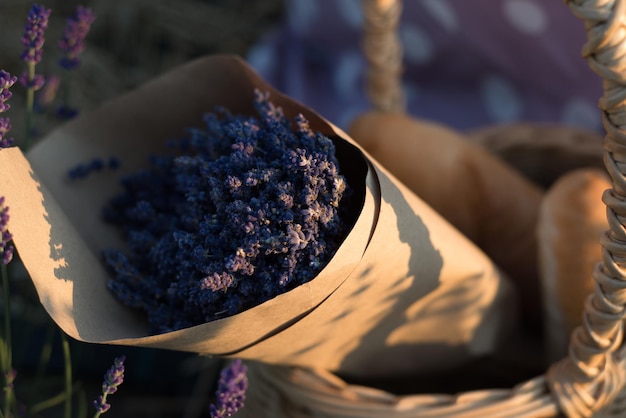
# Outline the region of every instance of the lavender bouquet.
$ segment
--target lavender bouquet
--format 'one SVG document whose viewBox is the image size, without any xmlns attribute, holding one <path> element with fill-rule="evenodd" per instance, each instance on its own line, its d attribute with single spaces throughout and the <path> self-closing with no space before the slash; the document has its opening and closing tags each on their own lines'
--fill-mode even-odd
<svg viewBox="0 0 626 418">
<path fill-rule="evenodd" d="M 500 341 L 513 328 L 515 305 L 510 284 L 484 254 L 388 172 L 340 130 L 314 112 L 288 98 L 264 82 L 239 58 L 217 55 L 189 63 L 90 113 L 76 118 L 40 142 L 24 157 L 17 149 L 0 150 L 1 194 L 11 201 L 14 215 L 11 226 L 14 242 L 47 311 L 66 333 L 85 342 L 156 347 L 337 371 L 348 376 L 387 377 L 448 369 L 498 350 Z M 189 177 L 204 164 L 184 156 L 180 147 L 167 147 L 168 139 L 184 137 L 188 129 L 207 129 L 201 118 L 216 106 L 230 110 L 233 120 L 245 121 L 260 115 L 254 107 L 256 91 L 268 92 L 275 108 L 281 108 L 294 133 L 306 140 L 321 135 L 331 140 L 342 175 L 351 192 L 338 202 L 339 184 L 330 186 L 326 202 L 341 215 L 342 222 L 329 221 L 326 241 L 337 243 L 330 253 L 316 259 L 321 238 L 314 239 L 306 220 L 311 216 L 325 217 L 328 210 L 299 209 L 300 221 L 288 223 L 279 241 L 266 235 L 263 250 L 274 249 L 285 258 L 265 264 L 266 277 L 287 291 L 274 296 L 265 286 L 269 280 L 242 289 L 244 295 L 232 299 L 219 293 L 233 283 L 243 283 L 234 273 L 245 275 L 251 267 L 242 255 L 250 253 L 246 233 L 229 231 L 200 247 L 224 251 L 216 276 L 198 276 L 200 286 L 218 290 L 209 296 L 225 303 L 210 311 L 183 297 L 175 274 L 185 275 L 201 267 L 195 252 L 197 236 L 172 232 L 170 242 L 189 251 L 156 251 L 149 266 L 137 266 L 132 257 L 120 256 L 145 251 L 142 232 L 129 245 L 118 229 L 100 220 L 98 214 L 120 190 L 120 178 L 150 169 L 149 156 L 170 156 L 156 165 L 176 163 L 182 176 L 177 187 L 196 187 Z M 144 315 L 120 303 L 106 287 L 110 281 L 124 299 L 133 286 L 147 286 L 155 297 L 130 301 L 148 310 L 161 333 L 156 334 Z M 117 170 L 102 170 L 78 181 L 68 179 L 67 170 L 82 163 L 113 155 L 122 163 Z M 249 180 L 265 179 L 278 205 L 287 203 L 292 196 L 271 173 L 255 172 Z M 115 203 L 113 213 L 124 212 L 142 223 L 155 207 L 135 200 L 135 204 Z M 227 182 L 208 188 L 220 194 L 215 201 L 240 192 L 239 179 L 229 178 L 223 166 L 214 175 Z M 167 287 L 152 286 L 161 279 L 134 280 L 130 266 L 170 272 Z M 309 154 L 287 145 L 282 166 L 309 167 Z M 251 215 L 249 209 L 233 203 L 219 210 L 223 216 Z M 175 315 L 151 308 L 159 298 L 172 298 Z M 117 272 L 110 272 L 99 259 L 103 248 L 121 249 L 107 255 Z M 242 218 L 234 221 L 240 228 L 261 228 L 260 215 L 248 227 Z M 186 210 L 192 226 L 199 214 L 193 201 Z M 295 248 L 308 249 L 302 259 L 290 257 Z M 236 151 L 243 157 L 249 151 L 244 139 Z M 275 111 L 261 103 L 261 118 Z M 174 269 L 168 264 L 177 259 L 188 266 Z M 233 135 L 238 138 L 254 137 L 253 131 Z M 263 296 L 246 299 L 253 288 Z M 146 199 L 147 203 L 158 200 L 159 192 Z M 142 184 L 134 193 L 143 193 L 148 187 Z M 272 146 L 262 145 L 261 152 L 271 152 Z M 212 215 L 202 226 L 211 229 Z M 190 309 L 192 318 L 177 315 Z"/>
<path fill-rule="evenodd" d="M 296 117 L 296 130 L 266 95 L 257 90 L 254 103 L 258 118 L 233 115 L 221 108 L 205 116 L 206 129 L 192 129 L 191 135 L 174 146 L 180 150 L 180 155 L 152 156 L 150 168 L 122 178 L 124 191 L 109 202 L 105 209 L 105 219 L 123 229 L 130 251 L 104 250 L 104 256 L 114 275 L 108 285 L 118 299 L 128 306 L 144 310 L 155 332 L 161 333 L 201 324 L 242 312 L 313 279 L 329 261 L 355 220 L 349 208 L 356 206 L 344 197 L 347 187 L 344 177 L 340 174 L 333 141 L 324 135 L 314 133 L 302 115 Z"/>
</svg>

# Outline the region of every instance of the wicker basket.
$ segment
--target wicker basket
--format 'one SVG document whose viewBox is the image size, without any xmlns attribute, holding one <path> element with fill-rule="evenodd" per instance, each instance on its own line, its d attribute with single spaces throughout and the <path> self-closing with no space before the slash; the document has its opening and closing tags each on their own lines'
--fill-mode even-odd
<svg viewBox="0 0 626 418">
<path fill-rule="evenodd" d="M 480 390 L 454 394 L 395 395 L 379 389 L 351 384 L 326 371 L 271 366 L 254 363 L 250 365 L 250 379 L 255 388 L 248 402 L 248 412 L 256 417 L 468 417 L 551 417 L 565 415 L 571 417 L 626 417 L 626 347 L 623 343 L 623 319 L 626 312 L 626 131 L 622 128 L 626 123 L 626 76 L 623 70 L 626 29 L 626 0 L 565 0 L 572 12 L 586 23 L 588 42 L 583 48 L 583 55 L 593 70 L 604 79 L 604 94 L 600 101 L 604 126 L 607 132 L 603 151 L 591 137 L 579 134 L 551 135 L 549 127 L 532 127 L 524 126 L 474 133 L 475 138 L 543 185 L 549 184 L 560 174 L 575 167 L 601 165 L 603 152 L 605 165 L 613 181 L 613 186 L 603 196 L 610 228 L 601 239 L 603 258 L 594 271 L 595 288 L 584 307 L 583 324 L 571 334 L 568 357 L 551 365 L 544 374 L 505 389 Z M 368 92 L 375 108 L 401 112 L 404 107 L 400 79 L 402 51 L 395 30 L 402 4 L 392 0 L 363 0 L 366 19 L 364 49 L 369 61 Z"/>
<path fill-rule="evenodd" d="M 350 384 L 328 371 L 270 366 L 258 363 L 250 364 L 250 384 L 255 387 L 247 406 L 258 417 L 258 411 L 267 411 L 266 417 L 424 417 L 533 417 L 557 415 L 558 409 L 551 394 L 545 376 L 524 380 L 534 372 L 539 375 L 543 366 L 535 359 L 543 354 L 544 345 L 533 336 L 524 336 L 533 341 L 524 341 L 521 349 L 503 359 L 483 359 L 453 374 L 434 376 L 420 376 L 414 379 L 399 379 L 393 382 L 375 382 L 380 386 L 385 386 L 389 391 L 374 388 L 370 386 Z M 487 148 L 535 182 L 547 187 L 563 174 L 580 167 L 603 167 L 601 142 L 595 133 L 558 126 L 515 124 L 484 129 L 470 133 L 471 140 Z M 626 409 L 626 392 L 616 402 L 605 416 L 624 416 Z M 477 390 L 454 393 L 460 389 L 488 387 L 495 384 L 515 386 L 511 389 Z M 437 392 L 437 394 L 397 395 L 392 393 L 405 393 L 412 389 L 417 393 Z M 280 404 L 280 411 L 273 410 Z"/>
</svg>

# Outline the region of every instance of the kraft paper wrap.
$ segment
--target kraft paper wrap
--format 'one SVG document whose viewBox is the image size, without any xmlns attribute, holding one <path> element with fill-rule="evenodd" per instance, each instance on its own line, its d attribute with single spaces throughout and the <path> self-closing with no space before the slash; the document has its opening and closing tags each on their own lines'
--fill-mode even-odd
<svg viewBox="0 0 626 418">
<path fill-rule="evenodd" d="M 84 342 L 154 347 L 212 355 L 233 356 L 273 363 L 323 368 L 354 376 L 387 376 L 450 368 L 496 351 L 501 341 L 515 326 L 515 300 L 509 282 L 482 252 L 334 126 L 315 113 L 283 95 L 264 82 L 239 57 L 215 56 L 193 61 L 64 125 L 37 144 L 25 158 L 17 148 L 0 150 L 0 191 L 11 211 L 10 229 L 20 256 L 32 278 L 43 306 L 54 320 L 69 336 Z M 333 137 L 341 153 L 340 166 L 357 192 L 362 207 L 355 207 L 356 224 L 332 260 L 320 274 L 309 283 L 237 315 L 194 327 L 159 335 L 149 335 L 145 317 L 118 303 L 106 288 L 107 273 L 100 260 L 100 250 L 106 247 L 124 248 L 118 231 L 100 220 L 101 207 L 120 189 L 118 177 L 147 165 L 148 154 L 166 152 L 165 141 L 183 136 L 188 127 L 201 126 L 202 115 L 220 104 L 235 113 L 251 113 L 254 88 L 270 92 L 270 100 L 283 108 L 288 118 L 302 112 L 313 128 Z M 121 160 L 121 169 L 98 172 L 74 182 L 67 179 L 68 169 L 97 157 L 104 158 L 115 155 Z"/>
</svg>

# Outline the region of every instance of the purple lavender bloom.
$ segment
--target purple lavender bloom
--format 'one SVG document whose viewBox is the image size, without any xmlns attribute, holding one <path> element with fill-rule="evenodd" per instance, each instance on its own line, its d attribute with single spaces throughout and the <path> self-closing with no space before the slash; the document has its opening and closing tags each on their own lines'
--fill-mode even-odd
<svg viewBox="0 0 626 418">
<path fill-rule="evenodd" d="M 12 238 L 12 234 L 8 230 L 9 215 L 8 212 L 9 208 L 4 205 L 5 199 L 4 195 L 0 199 L 0 260 L 2 264 L 6 265 L 12 260 L 13 254 L 14 249 L 10 242 Z"/>
<path fill-rule="evenodd" d="M 85 178 L 93 172 L 98 172 L 102 171 L 106 168 L 113 170 L 117 169 L 119 166 L 119 161 L 114 157 L 110 157 L 106 161 L 100 158 L 94 158 L 88 163 L 81 163 L 69 169 L 67 173 L 69 179 L 76 180 Z"/>
<path fill-rule="evenodd" d="M 123 381 L 125 368 L 124 369 L 125 356 L 121 356 L 114 359 L 114 363 L 105 375 L 102 387 L 103 393 L 107 395 L 115 393 Z"/>
<path fill-rule="evenodd" d="M 42 49 L 45 41 L 44 34 L 48 26 L 48 20 L 51 13 L 51 10 L 34 3 L 27 17 L 27 22 L 22 40 L 22 43 L 25 49 L 21 56 L 22 60 L 28 64 L 34 65 L 40 62 L 42 57 Z"/>
<path fill-rule="evenodd" d="M 67 70 L 71 70 L 79 66 L 80 62 L 80 55 L 84 49 L 84 41 L 89 31 L 91 26 L 95 19 L 95 15 L 91 9 L 79 5 L 77 6 L 76 15 L 68 20 L 63 32 L 63 36 L 59 43 L 59 47 L 64 53 L 63 57 L 59 60 L 59 65 Z"/>
<path fill-rule="evenodd" d="M 56 112 L 56 116 L 61 120 L 68 120 L 73 118 L 78 115 L 78 109 L 66 105 L 62 105 L 57 108 Z"/>
<path fill-rule="evenodd" d="M 110 404 L 106 402 L 107 396 L 116 392 L 119 386 L 123 383 L 125 370 L 124 366 L 125 356 L 121 356 L 114 359 L 114 363 L 104 376 L 102 387 L 102 395 L 97 398 L 94 402 L 94 405 L 97 411 L 97 416 L 109 410 L 111 406 Z"/>
<path fill-rule="evenodd" d="M 3 70 L 0 70 L 0 113 L 5 112 L 10 109 L 10 105 L 6 103 L 12 95 L 10 89 L 16 81 L 16 77 L 12 76 L 7 72 Z M 14 142 L 12 138 L 8 138 L 7 135 L 11 129 L 10 118 L 0 118 L 0 148 L 6 148 L 12 146 Z"/>
<path fill-rule="evenodd" d="M 24 71 L 20 76 L 19 81 L 25 88 L 30 89 L 34 91 L 38 91 L 44 86 L 45 82 L 45 78 L 40 74 L 36 74 L 31 77 L 28 71 Z"/>
<path fill-rule="evenodd" d="M 17 77 L 12 76 L 4 70 L 0 70 L 0 113 L 5 112 L 10 109 L 10 105 L 6 103 L 12 95 L 10 89 L 17 80 Z"/>
<path fill-rule="evenodd" d="M 210 416 L 213 418 L 225 418 L 230 417 L 243 407 L 248 386 L 247 372 L 247 368 L 240 359 L 236 359 L 221 371 L 218 387 L 216 394 L 217 400 L 217 404 L 210 404 Z"/>
<path fill-rule="evenodd" d="M 234 280 L 232 275 L 224 272 L 220 273 L 222 274 L 213 273 L 202 280 L 201 285 L 201 289 L 208 289 L 214 292 L 220 291 L 225 291 L 233 285 Z"/>
<path fill-rule="evenodd" d="M 7 148 L 13 146 L 14 142 L 13 138 L 9 138 L 5 135 L 11 130 L 10 118 L 0 118 L 0 148 Z"/>
<path fill-rule="evenodd" d="M 88 166 L 84 164 L 79 164 L 75 166 L 68 170 L 68 177 L 73 180 L 86 178 L 89 174 L 90 170 Z"/>
<path fill-rule="evenodd" d="M 335 254 L 350 224 L 339 203 L 349 190 L 339 170 L 332 139 L 311 131 L 307 121 L 300 115 L 293 124 L 264 94 L 257 92 L 255 103 L 258 118 L 231 114 L 222 109 L 205 116 L 206 129 L 192 129 L 189 138 L 181 142 L 178 156 L 157 156 L 152 158 L 150 168 L 126 177 L 121 181 L 125 192 L 113 198 L 105 208 L 105 219 L 121 227 L 127 238 L 129 251 L 106 250 L 102 253 L 113 275 L 107 286 L 122 303 L 146 311 L 155 332 L 159 333 L 204 323 L 239 313 L 313 279 Z M 142 207 L 150 207 L 149 217 L 145 215 Z"/>
<path fill-rule="evenodd" d="M 119 159 L 117 157 L 113 156 L 111 156 L 107 161 L 107 165 L 109 169 L 113 169 L 114 170 L 120 167 L 121 163 Z"/>
</svg>

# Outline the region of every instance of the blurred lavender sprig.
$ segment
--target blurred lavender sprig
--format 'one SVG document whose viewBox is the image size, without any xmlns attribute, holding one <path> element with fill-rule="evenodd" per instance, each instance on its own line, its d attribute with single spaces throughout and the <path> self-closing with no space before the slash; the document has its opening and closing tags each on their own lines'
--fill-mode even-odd
<svg viewBox="0 0 626 418">
<path fill-rule="evenodd" d="M 11 129 L 10 118 L 0 118 L 0 148 L 7 148 L 13 146 L 15 140 L 6 136 Z"/>
<path fill-rule="evenodd" d="M 51 13 L 51 10 L 37 4 L 33 4 L 28 14 L 24 35 L 22 39 L 22 43 L 25 49 L 21 56 L 22 60 L 27 63 L 34 65 L 40 62 L 42 57 L 42 50 L 45 40 L 44 34 L 48 24 L 48 20 Z"/>
<path fill-rule="evenodd" d="M 17 80 L 17 77 L 12 76 L 8 72 L 4 70 L 0 70 L 0 113 L 8 111 L 10 109 L 10 105 L 7 103 L 8 99 L 12 97 L 12 93 L 10 89 Z"/>
<path fill-rule="evenodd" d="M 51 11 L 43 6 L 34 3 L 28 14 L 24 35 L 22 39 L 22 43 L 25 49 L 21 56 L 23 61 L 30 64 L 36 64 L 40 62 L 42 57 L 42 50 L 45 40 L 44 33 L 48 25 L 48 21 Z"/>
<path fill-rule="evenodd" d="M 85 46 L 85 39 L 90 30 L 91 26 L 95 19 L 95 15 L 92 10 L 86 7 L 79 5 L 77 7 L 75 16 L 68 19 L 64 29 L 62 38 L 59 43 L 59 47 L 63 54 L 59 62 L 60 67 L 64 69 L 61 96 L 62 103 L 58 108 L 56 112 L 57 117 L 61 119 L 70 119 L 74 117 L 78 114 L 78 110 L 70 104 L 70 84 L 69 73 L 77 68 L 81 62 L 80 58 Z"/>
<path fill-rule="evenodd" d="M 66 70 L 72 70 L 80 65 L 80 56 L 84 49 L 84 41 L 95 19 L 95 15 L 92 10 L 80 5 L 77 7 L 75 16 L 68 19 L 64 29 L 62 38 L 59 43 L 59 47 L 62 51 L 63 55 L 58 64 Z"/>
<path fill-rule="evenodd" d="M 69 179 L 74 180 L 83 179 L 90 175 L 93 172 L 99 172 L 105 169 L 115 170 L 115 169 L 119 168 L 120 163 L 119 159 L 114 156 L 111 156 L 105 160 L 101 158 L 94 158 L 87 163 L 80 163 L 68 170 L 67 174 Z"/>
<path fill-rule="evenodd" d="M 225 418 L 230 417 L 238 411 L 244 406 L 248 385 L 247 372 L 247 368 L 239 358 L 233 361 L 221 371 L 220 378 L 218 384 L 218 389 L 216 393 L 216 403 L 210 405 L 210 414 L 211 418 Z"/>
<path fill-rule="evenodd" d="M 146 311 L 155 332 L 166 332 L 215 320 L 241 312 L 313 279 L 332 257 L 344 236 L 347 227 L 338 209 L 346 188 L 344 177 L 340 174 L 332 140 L 311 130 L 302 116 L 296 118 L 295 127 L 265 95 L 257 92 L 255 105 L 259 118 L 233 115 L 223 109 L 205 117 L 206 128 L 191 130 L 191 136 L 181 143 L 183 156 L 154 156 L 149 169 L 126 177 L 123 181 L 124 193 L 114 198 L 106 208 L 105 219 L 122 227 L 126 234 L 130 250 L 128 254 L 115 250 L 104 250 L 105 261 L 115 273 L 108 285 L 118 299 L 129 306 Z"/>
<path fill-rule="evenodd" d="M 3 70 L 0 70 L 0 114 L 10 109 L 10 106 L 7 102 L 12 95 L 10 89 L 17 80 L 17 77 L 12 76 L 7 72 Z M 12 138 L 8 138 L 7 135 L 11 129 L 10 118 L 0 118 L 0 148 L 6 148 L 12 146 L 14 142 Z"/>
<path fill-rule="evenodd" d="M 29 91 L 35 92 L 39 90 L 43 87 L 45 83 L 45 79 L 43 75 L 39 74 L 30 74 L 30 71 L 27 70 L 21 74 L 19 80 L 22 85 Z"/>
<path fill-rule="evenodd" d="M 96 418 L 110 409 L 111 405 L 106 402 L 108 396 L 116 392 L 119 386 L 123 383 L 125 367 L 124 364 L 125 360 L 125 356 L 121 356 L 114 359 L 114 363 L 104 376 L 102 387 L 102 395 L 97 398 L 94 402 L 94 404 L 96 411 L 94 418 Z"/>
<path fill-rule="evenodd" d="M 45 40 L 44 34 L 48 26 L 48 20 L 51 13 L 51 10 L 37 4 L 33 4 L 28 14 L 23 37 L 22 38 L 22 43 L 25 49 L 21 56 L 22 60 L 26 63 L 27 68 L 20 78 L 20 83 L 26 87 L 26 112 L 25 135 L 23 146 L 24 150 L 29 147 L 32 136 L 32 120 L 34 108 L 34 93 L 42 87 L 45 81 L 42 75 L 36 74 L 35 70 L 36 64 L 40 62 L 42 57 Z"/>
<path fill-rule="evenodd" d="M 45 32 L 48 26 L 48 22 L 51 10 L 37 4 L 33 4 L 27 16 L 27 21 L 22 39 L 22 43 L 25 48 L 21 56 L 22 60 L 27 64 L 27 70 L 20 78 L 20 82 L 28 89 L 32 89 L 37 90 L 43 86 L 44 81 L 43 76 L 35 74 L 35 66 L 41 61 L 43 53 L 43 46 L 45 42 Z"/>
<path fill-rule="evenodd" d="M 0 260 L 3 265 L 7 265 L 11 261 L 13 256 L 14 248 L 10 243 L 12 239 L 12 234 L 8 231 L 9 213 L 9 207 L 5 205 L 5 196 L 0 196 Z"/>
<path fill-rule="evenodd" d="M 12 259 L 14 248 L 10 243 L 13 235 L 8 231 L 9 217 L 9 208 L 5 204 L 5 197 L 0 195 L 0 256 L 1 260 L 0 267 L 0 273 L 2 281 L 2 287 L 4 311 L 4 325 L 2 359 L 2 370 L 5 382 L 4 389 L 4 408 L 3 417 L 9 417 L 15 404 L 14 399 L 14 382 L 16 373 L 12 365 L 12 339 L 10 313 L 10 307 L 9 280 L 7 266 Z"/>
</svg>

